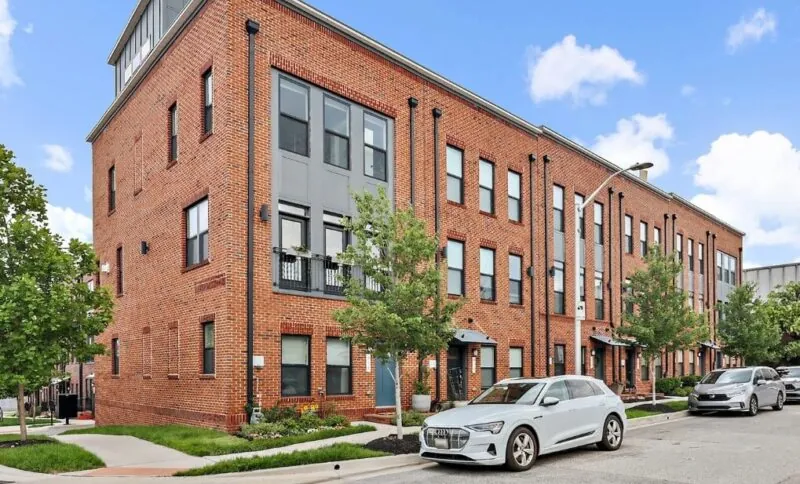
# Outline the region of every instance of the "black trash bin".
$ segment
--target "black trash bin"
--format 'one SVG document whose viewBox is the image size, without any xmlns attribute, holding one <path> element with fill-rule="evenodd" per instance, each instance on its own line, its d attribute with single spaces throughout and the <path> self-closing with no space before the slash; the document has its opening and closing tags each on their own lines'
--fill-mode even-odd
<svg viewBox="0 0 800 484">
<path fill-rule="evenodd" d="M 78 406 L 78 397 L 74 394 L 62 394 L 58 396 L 57 418 L 66 420 L 66 424 L 69 424 L 69 418 L 77 418 Z"/>
</svg>

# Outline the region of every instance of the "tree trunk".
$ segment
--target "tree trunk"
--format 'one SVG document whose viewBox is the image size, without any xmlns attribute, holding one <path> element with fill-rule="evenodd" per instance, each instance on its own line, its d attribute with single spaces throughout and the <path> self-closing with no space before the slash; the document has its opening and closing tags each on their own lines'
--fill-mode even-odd
<svg viewBox="0 0 800 484">
<path fill-rule="evenodd" d="M 652 376 L 652 405 L 656 405 L 656 379 L 657 377 L 654 364 L 654 360 L 652 358 L 651 360 L 650 369 Z"/>
<path fill-rule="evenodd" d="M 26 417 L 24 401 L 24 385 L 20 383 L 18 385 L 17 406 L 17 410 L 20 429 L 20 440 L 25 441 L 27 440 L 27 436 Z"/>
<path fill-rule="evenodd" d="M 395 407 L 396 415 L 397 439 L 403 440 L 402 408 L 401 395 L 401 388 L 400 357 L 395 357 L 395 376 L 394 380 L 395 386 Z"/>
</svg>

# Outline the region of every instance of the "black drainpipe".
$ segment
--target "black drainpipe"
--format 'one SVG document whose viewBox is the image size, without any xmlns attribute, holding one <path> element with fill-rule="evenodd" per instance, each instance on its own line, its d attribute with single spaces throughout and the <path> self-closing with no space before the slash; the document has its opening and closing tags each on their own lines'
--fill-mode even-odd
<svg viewBox="0 0 800 484">
<path fill-rule="evenodd" d="M 663 232 L 663 238 L 662 243 L 665 256 L 668 252 L 668 248 L 667 250 L 669 235 L 669 230 L 668 225 L 669 227 L 668 218 L 668 214 L 665 213 L 663 217 L 664 217 Z"/>
<path fill-rule="evenodd" d="M 409 134 L 410 142 L 409 140 L 410 166 L 410 204 L 413 210 L 414 209 L 415 201 L 415 111 L 419 101 L 413 97 L 408 97 L 409 113 Z"/>
<path fill-rule="evenodd" d="M 441 243 L 440 238 L 440 211 L 439 188 L 439 121 L 442 115 L 442 110 L 439 108 L 434 108 L 432 112 L 434 123 L 433 144 L 434 142 L 434 216 L 435 234 L 437 243 L 436 260 L 437 271 L 440 266 L 441 260 L 441 251 L 439 247 Z M 440 352 L 437 352 L 436 359 L 436 400 L 441 401 L 440 368 Z M 440 290 L 440 286 L 437 286 L 437 295 Z M 412 109 L 412 119 L 413 117 L 413 107 Z M 412 174 L 413 172 L 413 163 L 412 165 Z"/>
<path fill-rule="evenodd" d="M 676 223 L 677 215 L 673 213 L 672 216 L 672 235 L 673 253 L 679 250 L 682 251 L 683 249 L 683 245 L 679 248 L 675 247 L 676 241 Z M 673 377 L 675 377 L 677 373 L 676 370 L 676 355 L 673 350 L 672 357 L 672 367 Z M 682 278 L 683 275 L 682 270 L 680 276 Z M 680 263 L 682 264 L 683 260 L 681 259 Z M 683 284 L 683 281 L 680 283 Z"/>
<path fill-rule="evenodd" d="M 548 166 L 551 160 L 547 154 L 543 156 L 544 167 L 543 196 L 545 209 L 544 214 L 544 269 L 543 273 L 545 280 L 545 331 L 546 347 L 545 351 L 546 355 L 545 361 L 546 367 L 546 376 L 550 376 L 551 372 L 550 355 L 551 355 L 550 340 L 550 314 L 549 305 L 550 287 L 549 248 L 549 240 L 551 236 L 548 222 L 550 215 L 548 211 Z"/>
<path fill-rule="evenodd" d="M 246 20 L 246 29 L 248 36 L 248 155 L 248 175 L 247 184 L 248 188 L 247 201 L 247 256 L 246 279 L 247 321 L 247 374 L 246 378 L 247 392 L 247 417 L 249 421 L 254 402 L 254 375 L 253 370 L 254 336 L 254 228 L 253 224 L 255 191 L 254 186 L 254 171 L 255 167 L 254 152 L 254 133 L 255 121 L 254 117 L 255 87 L 255 35 L 260 29 L 260 24 L 252 20 Z"/>
<path fill-rule="evenodd" d="M 612 187 L 608 187 L 608 194 L 609 198 L 608 207 L 608 238 L 607 243 L 602 246 L 608 248 L 608 270 L 603 272 L 608 274 L 607 285 L 609 298 L 608 296 L 609 321 L 612 328 L 614 327 L 614 315 L 612 282 L 613 276 L 613 222 L 613 195 L 614 191 Z M 618 348 L 613 344 L 611 348 L 612 364 L 612 383 L 618 380 Z"/>
<path fill-rule="evenodd" d="M 709 241 L 711 233 L 710 231 L 706 231 L 706 242 L 704 246 L 704 250 L 705 254 L 703 254 L 705 268 L 704 266 L 705 276 L 704 284 L 705 288 L 705 299 L 704 303 L 706 312 L 708 312 L 710 307 L 710 295 L 711 273 L 709 270 L 709 254 L 710 248 Z"/>
<path fill-rule="evenodd" d="M 531 296 L 530 315 L 531 365 L 531 369 L 530 376 L 536 377 L 536 351 L 535 312 L 536 308 L 535 301 L 534 268 L 534 251 L 535 247 L 534 238 L 534 213 L 535 207 L 534 172 L 536 157 L 534 154 L 529 154 L 529 167 L 530 199 L 529 219 L 530 231 L 530 264 L 528 268 L 528 274 L 530 282 L 530 292 Z"/>
<path fill-rule="evenodd" d="M 619 250 L 619 270 L 620 280 L 622 280 L 624 272 L 623 271 L 623 254 L 624 232 L 624 214 L 623 205 L 624 193 L 619 191 L 618 195 L 619 199 L 618 200 L 619 205 L 618 210 L 620 239 Z M 622 367 L 619 365 L 619 375 L 620 381 L 625 381 Z M 620 296 L 621 306 L 622 308 L 622 285 L 620 283 Z M 619 352 L 619 360 L 621 360 L 622 350 L 620 347 Z M 620 314 L 620 320 L 621 322 L 623 312 L 621 308 Z M 632 227 L 632 237 L 633 235 L 633 225 Z M 613 305 L 612 310 L 613 312 Z"/>
<path fill-rule="evenodd" d="M 716 234 L 712 232 L 712 245 L 713 247 L 712 254 L 714 273 L 712 292 L 711 297 L 713 297 L 714 304 L 714 308 L 712 312 L 714 321 L 713 328 L 713 335 L 716 336 L 717 332 L 717 326 L 718 322 L 717 315 L 717 309 L 716 291 L 717 285 L 716 262 Z M 714 369 L 714 362 L 713 359 L 710 363 L 710 368 Z"/>
</svg>

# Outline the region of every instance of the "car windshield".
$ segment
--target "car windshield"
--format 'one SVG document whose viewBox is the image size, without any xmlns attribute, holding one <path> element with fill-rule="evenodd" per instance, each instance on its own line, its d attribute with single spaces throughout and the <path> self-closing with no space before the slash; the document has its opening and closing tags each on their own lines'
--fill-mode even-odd
<svg viewBox="0 0 800 484">
<path fill-rule="evenodd" d="M 779 372 L 781 376 L 782 377 L 787 378 L 785 377 L 792 378 L 800 378 L 800 367 L 794 367 L 792 368 L 788 368 L 780 369 Z"/>
<path fill-rule="evenodd" d="M 748 383 L 752 376 L 752 370 L 748 369 L 739 369 L 737 370 L 713 371 L 705 376 L 700 382 L 700 384 L 707 384 L 711 385 L 715 384 L 719 385 L 726 384 L 737 384 Z"/>
<path fill-rule="evenodd" d="M 510 383 L 499 383 L 489 388 L 473 400 L 470 404 L 532 404 L 536 399 L 545 384 L 538 382 L 516 383 L 512 382 Z"/>
</svg>

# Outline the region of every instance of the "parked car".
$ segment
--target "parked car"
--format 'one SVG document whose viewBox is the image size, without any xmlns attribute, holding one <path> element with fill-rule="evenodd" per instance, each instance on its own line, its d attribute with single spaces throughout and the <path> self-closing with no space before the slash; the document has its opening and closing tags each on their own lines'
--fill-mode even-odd
<svg viewBox="0 0 800 484">
<path fill-rule="evenodd" d="M 622 444 L 626 420 L 624 406 L 619 396 L 615 395 L 603 382 L 593 378 L 581 376 L 560 376 L 540 379 L 520 378 L 504 380 L 492 386 L 464 407 L 447 410 L 426 419 L 420 433 L 421 448 L 420 457 L 436 462 L 482 465 L 505 465 L 512 470 L 520 471 L 530 469 L 538 456 L 595 443 L 603 450 L 616 451 Z"/>
<path fill-rule="evenodd" d="M 744 412 L 751 416 L 755 416 L 761 408 L 770 406 L 776 410 L 783 410 L 786 395 L 786 391 L 780 377 L 776 371 L 767 367 L 749 367 L 747 368 L 721 369 L 710 372 L 695 386 L 688 399 L 689 411 L 695 413 L 706 411 L 727 411 Z"/>
<path fill-rule="evenodd" d="M 784 384 L 786 392 L 786 402 L 800 401 L 800 366 L 793 366 L 791 367 L 779 367 L 777 370 Z"/>
</svg>

